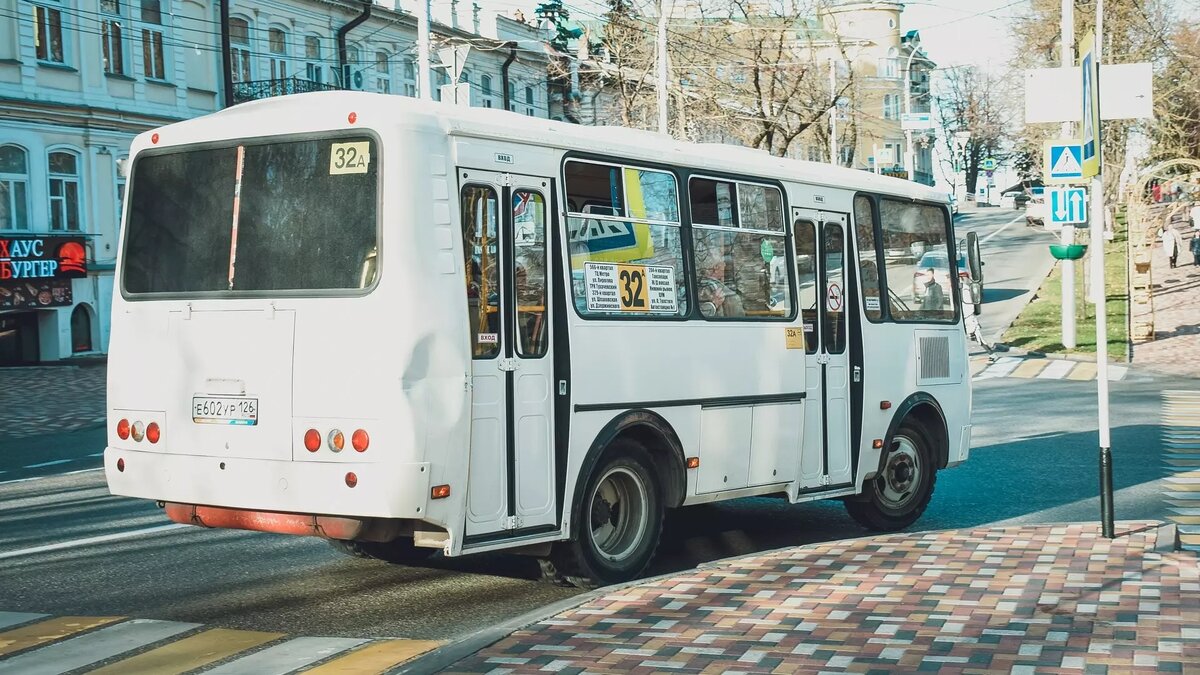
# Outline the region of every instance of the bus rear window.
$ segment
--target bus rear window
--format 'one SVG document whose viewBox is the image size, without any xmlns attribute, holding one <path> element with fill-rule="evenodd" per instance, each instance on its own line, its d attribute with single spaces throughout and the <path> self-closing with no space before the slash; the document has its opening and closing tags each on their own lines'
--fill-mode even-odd
<svg viewBox="0 0 1200 675">
<path fill-rule="evenodd" d="M 169 152 L 138 157 L 133 168 L 122 275 L 127 294 L 259 294 L 278 291 L 329 291 L 363 289 L 375 283 L 378 238 L 377 211 L 378 160 L 375 142 L 367 137 L 259 143 Z"/>
</svg>

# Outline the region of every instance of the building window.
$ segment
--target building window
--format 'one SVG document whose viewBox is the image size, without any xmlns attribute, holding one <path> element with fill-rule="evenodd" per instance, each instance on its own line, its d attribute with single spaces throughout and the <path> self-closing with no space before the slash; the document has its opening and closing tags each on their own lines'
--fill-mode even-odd
<svg viewBox="0 0 1200 675">
<path fill-rule="evenodd" d="M 490 75 L 483 74 L 480 79 L 480 91 L 483 96 L 491 96 L 492 92 L 492 79 Z"/>
<path fill-rule="evenodd" d="M 246 82 L 252 79 L 250 47 L 250 27 L 248 21 L 238 18 L 231 18 L 229 24 L 232 78 L 233 82 Z"/>
<path fill-rule="evenodd" d="M 320 38 L 313 36 L 305 36 L 306 75 L 308 80 L 319 83 L 323 81 L 322 50 Z"/>
<path fill-rule="evenodd" d="M 534 116 L 535 114 L 534 104 L 535 100 L 535 95 L 532 87 L 526 87 L 525 90 L 526 114 L 529 116 Z"/>
<path fill-rule="evenodd" d="M 163 42 L 162 17 L 160 0 L 141 0 L 141 9 L 140 16 L 142 23 L 149 24 L 141 28 L 141 35 L 143 58 L 143 68 L 145 77 L 160 80 L 165 80 L 165 63 Z"/>
<path fill-rule="evenodd" d="M 91 332 L 91 318 L 87 306 L 81 303 L 74 308 L 71 318 L 71 340 L 73 353 L 89 352 L 93 350 Z"/>
<path fill-rule="evenodd" d="M 403 95 L 411 97 L 416 97 L 416 83 L 414 62 L 409 59 L 405 59 L 402 63 L 402 79 L 404 80 L 403 89 Z"/>
<path fill-rule="evenodd" d="M 22 148 L 12 145 L 0 146 L 0 230 L 25 230 L 29 229 L 28 212 L 28 166 L 26 153 Z"/>
<path fill-rule="evenodd" d="M 343 88 L 349 88 L 359 90 L 363 89 L 363 75 L 359 66 L 361 58 L 359 48 L 355 46 L 348 46 L 346 52 L 346 71 L 349 75 L 348 83 L 343 82 Z"/>
<path fill-rule="evenodd" d="M 77 155 L 71 152 L 61 151 L 49 152 L 49 188 L 50 226 L 52 231 L 80 231 L 80 200 L 79 193 L 80 185 Z"/>
<path fill-rule="evenodd" d="M 61 11 L 57 9 L 34 5 L 33 9 L 34 25 L 34 37 L 37 59 L 41 61 L 60 64 L 65 63 L 63 40 Z"/>
<path fill-rule="evenodd" d="M 282 80 L 288 78 L 287 39 L 287 35 L 282 29 L 272 28 L 268 32 L 268 43 L 270 54 L 269 60 L 270 64 L 270 79 L 275 80 Z"/>
<path fill-rule="evenodd" d="M 515 84 L 510 81 L 507 88 L 509 102 L 508 107 L 508 111 L 516 111 L 516 91 Z"/>
<path fill-rule="evenodd" d="M 125 58 L 123 45 L 124 35 L 123 27 L 120 16 L 120 7 L 119 0 L 102 0 L 100 5 L 102 14 L 101 19 L 101 30 L 104 72 L 108 74 L 124 75 L 126 71 L 125 66 Z"/>
<path fill-rule="evenodd" d="M 377 51 L 375 55 L 375 66 L 377 74 L 377 90 L 381 93 L 390 94 L 390 62 L 388 52 L 381 51 Z"/>
</svg>

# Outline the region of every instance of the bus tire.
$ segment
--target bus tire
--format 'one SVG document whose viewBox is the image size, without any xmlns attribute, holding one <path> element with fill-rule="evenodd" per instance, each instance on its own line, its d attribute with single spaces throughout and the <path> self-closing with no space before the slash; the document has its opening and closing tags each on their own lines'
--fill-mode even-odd
<svg viewBox="0 0 1200 675">
<path fill-rule="evenodd" d="M 558 583 L 583 588 L 591 588 L 635 579 L 647 568 L 658 547 L 664 519 L 663 492 L 651 458 L 641 445 L 626 439 L 618 439 L 607 448 L 601 460 L 590 473 L 580 512 L 575 515 L 573 537 L 569 540 L 556 544 L 549 560 L 542 563 L 543 575 Z"/>
<path fill-rule="evenodd" d="M 881 472 L 864 486 L 863 494 L 845 501 L 846 508 L 853 519 L 868 530 L 884 532 L 901 530 L 915 522 L 923 513 L 931 500 L 936 480 L 936 465 L 928 436 L 913 421 L 905 421 L 895 433 Z"/>
<path fill-rule="evenodd" d="M 411 538 L 401 537 L 388 542 L 349 541 L 332 539 L 328 540 L 332 547 L 342 553 L 353 557 L 380 560 L 395 564 L 412 564 L 421 562 L 432 556 L 437 549 L 415 546 Z"/>
</svg>

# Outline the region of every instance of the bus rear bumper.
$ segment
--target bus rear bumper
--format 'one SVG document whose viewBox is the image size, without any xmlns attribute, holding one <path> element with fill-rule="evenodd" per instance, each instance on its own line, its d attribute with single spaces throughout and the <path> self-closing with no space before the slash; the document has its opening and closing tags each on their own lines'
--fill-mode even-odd
<svg viewBox="0 0 1200 675">
<path fill-rule="evenodd" d="M 356 518 L 424 519 L 428 513 L 430 465 L 426 463 L 342 463 L 212 457 L 137 451 L 108 447 L 104 454 L 104 469 L 109 489 L 113 494 L 174 503 L 187 507 L 201 505 L 243 511 L 273 512 L 287 514 L 318 514 Z M 207 513 L 212 522 L 231 522 L 229 514 Z"/>
</svg>

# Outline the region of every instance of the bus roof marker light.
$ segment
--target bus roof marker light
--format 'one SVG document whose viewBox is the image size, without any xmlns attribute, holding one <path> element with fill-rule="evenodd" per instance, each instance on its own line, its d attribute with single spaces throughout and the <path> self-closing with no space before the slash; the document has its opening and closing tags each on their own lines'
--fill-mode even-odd
<svg viewBox="0 0 1200 675">
<path fill-rule="evenodd" d="M 350 112 L 347 117 L 349 124 L 355 124 L 357 120 L 357 116 L 356 112 Z"/>
<path fill-rule="evenodd" d="M 304 438 L 304 447 L 310 452 L 316 452 L 320 449 L 321 443 L 321 437 L 319 432 L 313 428 L 306 431 Z"/>
<path fill-rule="evenodd" d="M 685 464 L 687 469 L 697 469 L 700 465 L 700 457 L 688 457 Z"/>
<path fill-rule="evenodd" d="M 341 452 L 345 446 L 345 440 L 344 435 L 339 429 L 332 429 L 328 436 L 328 447 L 334 452 Z"/>
<path fill-rule="evenodd" d="M 443 499 L 449 497 L 451 492 L 450 485 L 448 484 L 434 486 L 431 490 L 431 499 Z"/>
<path fill-rule="evenodd" d="M 351 442 L 352 446 L 356 452 L 364 452 L 369 446 L 370 439 L 368 433 L 362 429 L 358 429 L 352 433 Z"/>
<path fill-rule="evenodd" d="M 358 479 L 354 472 L 348 472 L 345 477 L 345 483 L 349 488 L 353 488 L 357 485 Z"/>
<path fill-rule="evenodd" d="M 159 134 L 156 132 L 152 134 L 151 139 L 152 144 L 158 144 L 160 138 Z"/>
</svg>

